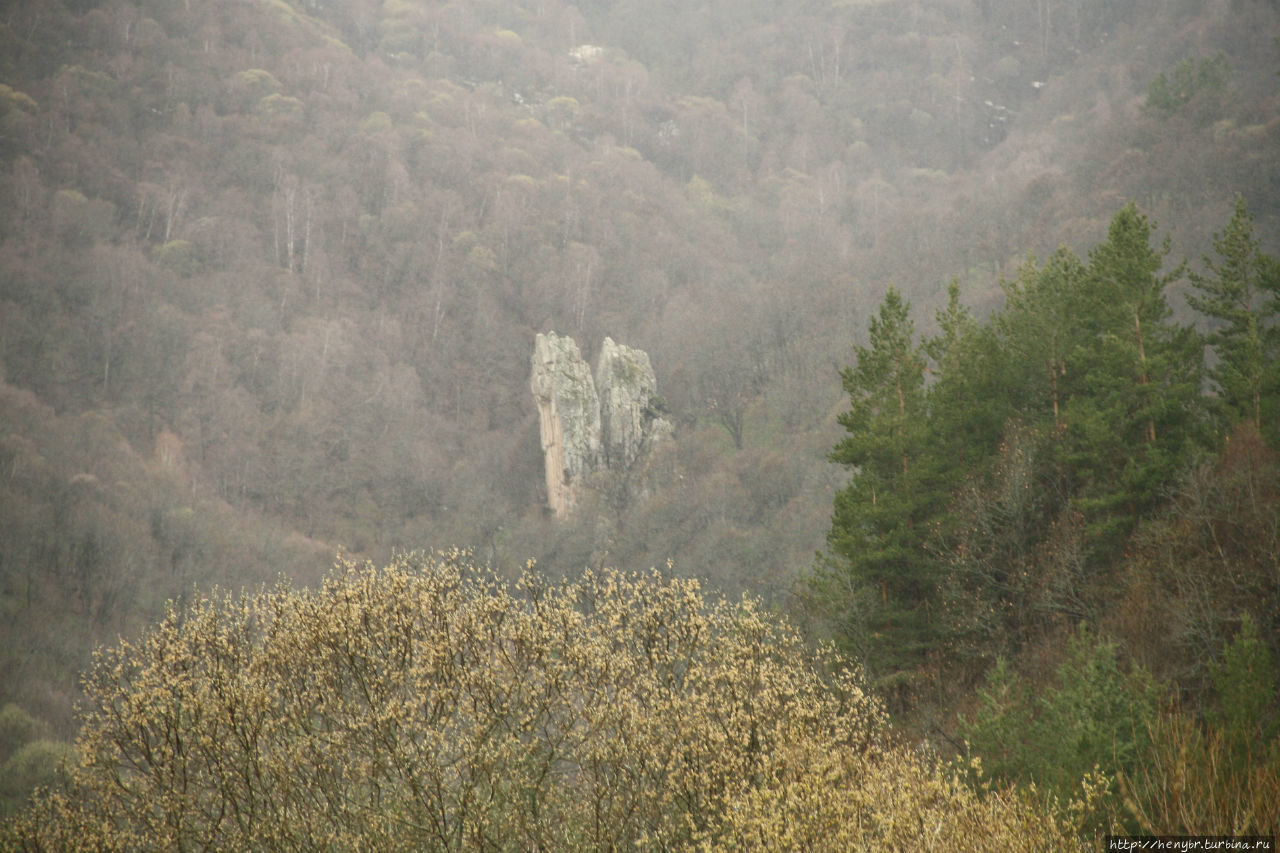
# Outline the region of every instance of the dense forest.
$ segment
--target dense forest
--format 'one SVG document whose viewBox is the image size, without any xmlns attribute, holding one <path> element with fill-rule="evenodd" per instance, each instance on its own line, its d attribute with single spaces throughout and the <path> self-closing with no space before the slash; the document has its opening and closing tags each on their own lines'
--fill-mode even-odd
<svg viewBox="0 0 1280 853">
<path fill-rule="evenodd" d="M 130 637 L 211 593 L 277 583 L 317 589 L 338 555 L 383 564 L 410 550 L 459 546 L 500 577 L 517 578 L 531 560 L 549 576 L 655 567 L 735 598 L 746 592 L 855 660 L 903 735 L 948 756 L 981 757 L 994 777 L 1074 795 L 1095 762 L 1109 775 L 1100 809 L 1144 828 L 1202 828 L 1241 804 L 1230 791 L 1277 791 L 1280 628 L 1280 307 L 1280 7 L 1265 0 L 836 0 L 832 2 L 413 0 L 15 0 L 0 11 L 0 791 L 7 814 L 68 755 L 93 648 Z M 570 520 L 549 515 L 528 365 L 536 334 L 555 330 L 592 350 L 607 336 L 648 352 L 676 435 L 653 488 L 633 492 L 603 476 Z M 1173 807 L 1155 782 L 1185 755 L 1227 770 Z M 1227 829 L 1266 828 L 1259 809 Z"/>
</svg>

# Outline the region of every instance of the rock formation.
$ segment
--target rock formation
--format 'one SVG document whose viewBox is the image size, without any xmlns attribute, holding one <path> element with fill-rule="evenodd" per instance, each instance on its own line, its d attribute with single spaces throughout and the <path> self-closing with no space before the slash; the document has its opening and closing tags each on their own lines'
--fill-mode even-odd
<svg viewBox="0 0 1280 853">
<path fill-rule="evenodd" d="M 565 517 L 576 502 L 577 489 L 585 475 L 596 468 L 600 461 L 600 416 L 599 401 L 590 370 L 573 339 L 550 333 L 537 335 L 532 360 L 531 388 L 539 410 L 541 442 L 544 457 L 548 503 L 557 517 Z"/>
<path fill-rule="evenodd" d="M 587 476 L 598 470 L 629 471 L 656 443 L 671 436 L 672 426 L 660 413 L 656 395 L 656 379 L 647 354 L 604 338 L 593 377 L 574 340 L 549 333 L 536 336 L 532 363 L 531 388 L 539 409 L 541 444 L 544 456 L 548 504 L 557 517 L 568 517 L 578 501 L 580 490 Z"/>
</svg>

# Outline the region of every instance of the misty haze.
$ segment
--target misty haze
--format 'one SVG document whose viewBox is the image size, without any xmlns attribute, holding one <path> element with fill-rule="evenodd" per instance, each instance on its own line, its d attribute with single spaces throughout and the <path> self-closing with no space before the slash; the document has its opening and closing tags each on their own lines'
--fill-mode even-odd
<svg viewBox="0 0 1280 853">
<path fill-rule="evenodd" d="M 0 11 L 0 847 L 7 849 L 1100 849 L 1106 834 L 1274 836 L 1280 826 L 1280 10 L 1276 0 L 456 0 L 11 0 Z"/>
</svg>

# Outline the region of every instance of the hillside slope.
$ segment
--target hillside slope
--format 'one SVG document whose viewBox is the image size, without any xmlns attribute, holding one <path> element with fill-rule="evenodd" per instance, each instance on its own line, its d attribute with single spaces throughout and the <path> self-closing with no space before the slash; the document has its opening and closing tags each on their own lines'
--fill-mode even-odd
<svg viewBox="0 0 1280 853">
<path fill-rule="evenodd" d="M 837 374 L 888 286 L 898 285 L 926 324 L 953 275 L 979 312 L 996 304 L 998 279 L 1029 251 L 1092 244 L 1123 201 L 1134 197 L 1174 238 L 1175 253 L 1198 258 L 1243 192 L 1266 244 L 1280 236 L 1280 112 L 1275 5 L 1259 2 L 1042 3 L 893 0 L 826 3 L 416 2 L 28 0 L 9 4 L 0 27 L 0 355 L 3 377 L 2 701 L 16 700 L 66 731 L 74 676 L 93 644 L 152 619 L 163 599 L 217 583 L 236 587 L 285 573 L 314 579 L 338 549 L 380 560 L 396 549 L 457 543 L 506 572 L 534 557 L 555 573 L 588 564 L 661 565 L 780 601 L 825 534 L 840 473 L 826 464 L 841 398 Z M 574 523 L 547 519 L 527 361 L 536 332 L 572 334 L 590 357 L 605 335 L 648 351 L 679 428 L 668 487 L 643 504 L 601 500 Z M 1185 61 L 1224 53 L 1228 87 L 1188 93 L 1185 106 L 1162 114 L 1144 109 L 1149 81 Z"/>
</svg>

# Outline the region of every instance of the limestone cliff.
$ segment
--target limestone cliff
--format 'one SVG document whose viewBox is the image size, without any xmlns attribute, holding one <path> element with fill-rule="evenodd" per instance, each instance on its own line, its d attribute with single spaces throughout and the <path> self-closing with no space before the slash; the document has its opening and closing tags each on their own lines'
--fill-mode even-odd
<svg viewBox="0 0 1280 853">
<path fill-rule="evenodd" d="M 610 338 L 604 339 L 593 376 L 573 339 L 549 333 L 537 335 L 532 360 L 531 386 L 538 408 L 549 507 L 557 517 L 567 517 L 573 510 L 586 477 L 596 471 L 628 471 L 658 443 L 671 436 L 672 426 L 658 411 L 656 378 L 646 352 L 617 344 Z"/>
</svg>

